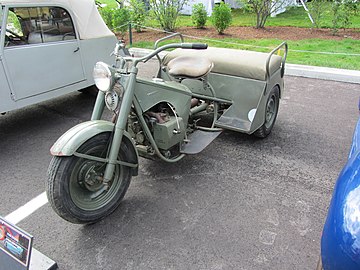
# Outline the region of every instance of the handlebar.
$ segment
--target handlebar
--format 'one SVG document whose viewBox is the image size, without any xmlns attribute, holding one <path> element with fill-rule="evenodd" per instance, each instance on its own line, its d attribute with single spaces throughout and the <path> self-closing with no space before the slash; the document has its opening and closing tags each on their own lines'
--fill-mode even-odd
<svg viewBox="0 0 360 270">
<path fill-rule="evenodd" d="M 157 49 L 158 48 L 158 44 L 163 41 L 169 39 L 173 38 L 177 36 L 179 36 L 179 37 L 181 41 L 182 44 L 184 41 L 183 35 L 180 33 L 175 33 L 173 34 L 172 34 L 168 36 L 161 38 L 156 41 L 154 45 L 154 49 Z"/>
<path fill-rule="evenodd" d="M 138 58 L 133 62 L 137 64 L 139 62 L 147 61 L 156 55 L 158 55 L 161 51 L 169 49 L 181 48 L 184 49 L 197 49 L 201 50 L 203 49 L 207 49 L 208 45 L 207 44 L 199 43 L 173 43 L 171 44 L 163 45 L 144 57 Z"/>
<path fill-rule="evenodd" d="M 203 43 L 182 43 L 182 47 L 180 48 L 187 49 L 197 49 L 201 50 L 209 48 L 208 47 L 208 45 Z"/>
</svg>

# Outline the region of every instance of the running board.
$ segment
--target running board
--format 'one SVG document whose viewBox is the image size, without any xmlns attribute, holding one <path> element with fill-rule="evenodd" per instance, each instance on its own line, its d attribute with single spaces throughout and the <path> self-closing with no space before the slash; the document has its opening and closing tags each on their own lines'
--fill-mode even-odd
<svg viewBox="0 0 360 270">
<path fill-rule="evenodd" d="M 195 154 L 199 153 L 203 150 L 215 139 L 223 132 L 221 131 L 210 131 L 196 130 L 196 131 L 191 134 L 190 134 L 188 138 L 189 142 L 183 144 L 181 148 L 180 153 L 187 154 Z"/>
</svg>

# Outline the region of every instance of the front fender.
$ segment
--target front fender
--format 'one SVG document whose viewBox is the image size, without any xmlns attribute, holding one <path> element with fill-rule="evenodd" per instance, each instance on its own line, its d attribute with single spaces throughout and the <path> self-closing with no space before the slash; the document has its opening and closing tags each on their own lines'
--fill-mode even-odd
<svg viewBox="0 0 360 270">
<path fill-rule="evenodd" d="M 70 129 L 61 136 L 54 144 L 51 148 L 50 151 L 53 156 L 69 156 L 73 155 L 80 146 L 88 140 L 93 137 L 101 133 L 108 132 L 112 132 L 114 128 L 114 124 L 108 121 L 100 120 L 94 120 L 81 123 L 77 125 Z M 131 151 L 131 159 L 138 164 L 138 153 L 136 148 L 129 133 L 124 130 L 123 141 L 128 147 Z M 135 172 L 134 170 L 132 175 L 137 175 L 137 167 Z"/>
</svg>

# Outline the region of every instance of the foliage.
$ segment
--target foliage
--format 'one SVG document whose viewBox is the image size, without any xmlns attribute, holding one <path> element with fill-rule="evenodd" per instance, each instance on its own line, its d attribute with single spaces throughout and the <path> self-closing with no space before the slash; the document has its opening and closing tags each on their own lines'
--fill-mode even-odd
<svg viewBox="0 0 360 270">
<path fill-rule="evenodd" d="M 194 4 L 192 7 L 192 21 L 196 28 L 204 28 L 207 20 L 207 12 L 204 5 L 201 3 L 197 4 Z"/>
<path fill-rule="evenodd" d="M 314 21 L 314 24 L 316 28 L 320 28 L 324 15 L 327 11 L 325 7 L 326 7 L 325 3 L 326 5 L 327 0 L 312 0 L 314 1 L 310 2 L 309 9 L 310 14 Z"/>
<path fill-rule="evenodd" d="M 229 27 L 232 21 L 231 10 L 230 6 L 221 2 L 219 5 L 215 6 L 211 18 L 212 23 L 219 34 L 223 34 L 224 30 Z"/>
<path fill-rule="evenodd" d="M 131 11 L 130 9 L 131 20 L 134 24 L 134 28 L 135 28 L 137 32 L 141 32 L 142 27 L 145 23 L 146 17 L 147 17 L 147 13 L 145 4 L 143 0 L 130 0 Z"/>
<path fill-rule="evenodd" d="M 24 34 L 22 32 L 22 28 L 19 20 L 16 15 L 16 14 L 11 11 L 9 11 L 8 22 L 8 23 L 12 23 L 14 28 L 15 29 L 10 29 L 12 30 L 18 34 L 20 35 Z"/>
<path fill-rule="evenodd" d="M 121 34 L 122 38 L 128 30 L 128 24 L 131 20 L 131 17 L 129 9 L 125 7 L 121 8 L 112 8 L 107 6 L 105 7 L 99 8 L 99 11 L 104 21 L 109 28 L 113 31 L 119 32 Z"/>
<path fill-rule="evenodd" d="M 246 9 L 250 10 L 255 13 L 256 17 L 256 28 L 264 28 L 266 22 L 268 18 L 271 14 L 272 12 L 276 13 L 279 9 L 281 9 L 285 1 L 286 0 L 236 0 L 240 3 L 244 5 Z"/>
<path fill-rule="evenodd" d="M 338 29 L 343 28 L 348 28 L 351 24 L 351 17 L 352 13 L 356 13 L 357 9 L 357 3 L 352 0 L 334 0 L 331 5 L 332 19 L 332 33 L 335 35 L 338 31 Z"/>
<path fill-rule="evenodd" d="M 113 27 L 112 21 L 113 13 L 113 9 L 107 6 L 106 7 L 100 8 L 98 9 L 100 14 L 102 17 L 104 21 L 108 27 L 108 28 L 112 29 Z"/>
<path fill-rule="evenodd" d="M 153 12 L 156 19 L 160 24 L 161 27 L 166 31 L 174 31 L 176 26 L 177 19 L 179 15 L 180 11 L 187 2 L 187 0 L 150 0 L 150 6 Z"/>
<path fill-rule="evenodd" d="M 115 9 L 113 11 L 112 22 L 113 30 L 118 32 L 120 33 L 123 38 L 128 29 L 128 23 L 129 23 L 131 19 L 129 9 L 124 7 L 125 8 L 121 8 Z"/>
</svg>

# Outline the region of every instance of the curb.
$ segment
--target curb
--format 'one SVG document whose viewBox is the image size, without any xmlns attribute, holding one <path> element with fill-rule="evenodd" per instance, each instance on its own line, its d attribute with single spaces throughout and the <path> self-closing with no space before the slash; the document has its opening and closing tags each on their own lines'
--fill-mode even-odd
<svg viewBox="0 0 360 270">
<path fill-rule="evenodd" d="M 303 77 L 319 79 L 336 81 L 350 83 L 360 84 L 360 71 L 355 70 L 351 70 L 331 68 L 324 67 L 310 66 L 290 64 L 286 64 L 285 73 L 286 75 Z"/>
<path fill-rule="evenodd" d="M 286 64 L 285 75 L 310 78 L 328 80 L 342 82 L 360 84 L 360 71 L 356 70 L 351 70 L 332 68 L 314 66 L 310 66 L 293 64 Z M 138 48 L 130 48 L 129 51 L 136 56 L 144 56 L 153 50 Z M 161 58 L 166 55 L 166 52 L 162 52 L 159 54 Z"/>
</svg>

